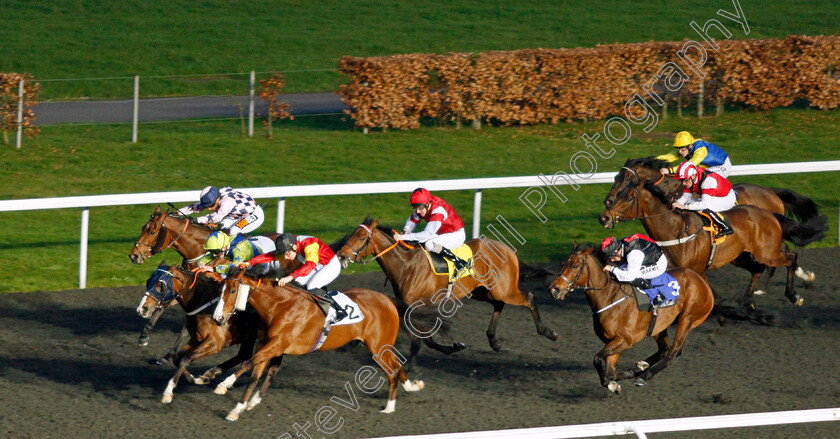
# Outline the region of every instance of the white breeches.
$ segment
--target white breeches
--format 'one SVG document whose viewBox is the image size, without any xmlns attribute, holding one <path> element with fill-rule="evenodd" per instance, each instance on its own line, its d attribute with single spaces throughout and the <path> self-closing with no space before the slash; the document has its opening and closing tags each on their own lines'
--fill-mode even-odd
<svg viewBox="0 0 840 439">
<path fill-rule="evenodd" d="M 725 211 L 733 208 L 736 203 L 736 195 L 734 190 L 732 190 L 724 197 L 716 197 L 704 195 L 701 198 L 705 207 L 715 212 Z M 702 210 L 701 208 L 696 210 Z"/>
<path fill-rule="evenodd" d="M 299 283 L 308 290 L 318 288 L 322 288 L 330 283 L 337 278 L 341 270 L 341 265 L 337 256 L 334 256 L 327 265 L 316 268 L 306 276 L 295 278 L 295 281 Z"/>
<path fill-rule="evenodd" d="M 454 232 L 437 235 L 424 242 L 424 247 L 428 250 L 434 252 L 438 246 L 439 246 L 452 250 L 456 249 L 463 245 L 465 241 L 465 232 L 464 227 Z"/>
<path fill-rule="evenodd" d="M 710 172 L 713 172 L 720 175 L 725 178 L 729 178 L 728 177 L 732 170 L 731 160 L 727 157 L 724 163 L 718 166 L 707 167 L 706 170 Z"/>
<path fill-rule="evenodd" d="M 248 233 L 256 229 L 263 224 L 265 217 L 263 209 L 259 206 L 257 206 L 254 212 L 249 216 L 237 220 L 225 218 L 221 222 L 221 229 L 229 229 L 229 234 L 232 238 L 240 233 Z"/>
</svg>

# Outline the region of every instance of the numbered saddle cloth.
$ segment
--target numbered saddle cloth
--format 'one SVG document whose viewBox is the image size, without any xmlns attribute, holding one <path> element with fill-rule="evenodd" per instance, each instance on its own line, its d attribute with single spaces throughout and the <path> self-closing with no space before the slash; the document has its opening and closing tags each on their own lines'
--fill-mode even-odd
<svg viewBox="0 0 840 439">
<path fill-rule="evenodd" d="M 634 288 L 639 309 L 643 311 L 649 311 L 651 308 L 651 301 L 660 294 L 665 298 L 657 308 L 662 308 L 674 305 L 680 293 L 680 283 L 668 272 L 649 280 L 654 288 L 642 290 L 638 288 Z"/>
<path fill-rule="evenodd" d="M 424 249 L 424 251 L 430 263 L 433 272 L 437 275 L 448 275 L 449 281 L 454 282 L 464 277 L 470 276 L 474 276 L 475 272 L 472 259 L 473 255 L 472 249 L 466 243 L 452 251 L 454 255 L 463 260 L 467 261 L 467 267 L 456 274 L 455 267 L 453 262 L 436 253 L 430 252 Z"/>
<path fill-rule="evenodd" d="M 365 318 L 359 306 L 345 294 L 338 291 L 331 291 L 326 293 L 337 302 L 339 306 L 343 308 L 347 314 L 347 317 L 335 322 L 333 322 L 331 326 L 336 326 L 347 325 L 360 322 Z M 328 320 L 332 320 L 335 316 L 335 309 L 330 306 L 326 318 Z"/>
</svg>

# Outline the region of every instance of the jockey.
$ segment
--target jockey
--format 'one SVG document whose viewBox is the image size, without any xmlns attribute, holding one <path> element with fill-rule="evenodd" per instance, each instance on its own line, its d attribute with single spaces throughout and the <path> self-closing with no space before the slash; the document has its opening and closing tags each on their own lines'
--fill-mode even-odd
<svg viewBox="0 0 840 439">
<path fill-rule="evenodd" d="M 628 283 L 644 290 L 654 288 L 649 280 L 661 275 L 666 272 L 668 261 L 660 247 L 655 241 L 643 234 L 638 233 L 620 240 L 613 237 L 606 238 L 601 245 L 601 250 L 610 261 L 621 265 L 608 264 L 603 267 L 604 271 L 612 273 L 618 281 Z M 659 305 L 664 298 L 658 294 L 650 300 L 654 306 Z"/>
<path fill-rule="evenodd" d="M 213 186 L 208 186 L 203 189 L 200 195 L 200 201 L 179 209 L 179 214 L 186 215 L 208 209 L 212 213 L 195 219 L 200 224 L 215 224 L 220 223 L 222 229 L 229 230 L 230 236 L 235 236 L 241 233 L 247 233 L 256 229 L 263 223 L 265 216 L 263 210 L 250 195 L 235 190 L 230 187 L 223 187 L 219 189 Z"/>
<path fill-rule="evenodd" d="M 220 274 L 225 275 L 229 272 L 230 268 L 239 264 L 247 262 L 255 256 L 263 253 L 257 242 L 248 239 L 243 235 L 231 236 L 222 231 L 215 231 L 209 235 L 204 247 L 207 253 L 198 260 L 198 266 L 204 271 L 214 271 Z M 222 257 L 232 262 L 229 264 L 220 264 L 212 268 L 208 265 L 220 257 Z"/>
<path fill-rule="evenodd" d="M 310 294 L 327 303 L 336 311 L 335 322 L 347 316 L 346 311 L 336 303 L 333 297 L 329 296 L 323 287 L 337 278 L 341 270 L 341 265 L 338 258 L 330 247 L 316 237 L 301 235 L 296 236 L 290 233 L 283 233 L 275 239 L 276 251 L 260 255 L 248 261 L 248 265 L 252 265 L 269 262 L 281 257 L 291 260 L 296 258 L 302 261 L 303 265 L 278 281 L 281 287 L 294 280 L 303 286 Z"/>
<path fill-rule="evenodd" d="M 733 208 L 736 203 L 736 194 L 729 181 L 720 175 L 713 172 L 709 172 L 697 167 L 692 162 L 683 162 L 677 168 L 674 178 L 682 181 L 684 188 L 684 194 L 671 205 L 675 208 L 705 212 L 712 218 L 719 227 L 719 236 L 731 234 L 733 231 L 727 219 L 718 213 Z"/>
<path fill-rule="evenodd" d="M 677 134 L 675 138 L 674 147 L 678 148 L 678 155 L 673 153 L 668 153 L 655 158 L 664 160 L 670 163 L 678 160 L 682 157 L 699 167 L 704 169 L 708 172 L 713 172 L 724 177 L 728 177 L 731 171 L 732 165 L 728 156 L 721 148 L 709 142 L 698 139 L 694 139 L 690 133 L 686 131 L 682 131 Z M 661 168 L 660 171 L 663 175 L 676 172 L 676 166 L 666 168 Z"/>
<path fill-rule="evenodd" d="M 410 197 L 410 204 L 415 210 L 407 220 L 402 234 L 394 234 L 395 240 L 420 241 L 428 251 L 440 254 L 453 262 L 457 272 L 467 266 L 467 262 L 455 256 L 451 251 L 463 245 L 465 241 L 465 232 L 463 222 L 451 206 L 439 197 L 433 196 L 425 188 L 418 188 L 413 191 Z M 428 221 L 426 226 L 422 232 L 412 233 L 416 225 L 422 220 Z"/>
</svg>

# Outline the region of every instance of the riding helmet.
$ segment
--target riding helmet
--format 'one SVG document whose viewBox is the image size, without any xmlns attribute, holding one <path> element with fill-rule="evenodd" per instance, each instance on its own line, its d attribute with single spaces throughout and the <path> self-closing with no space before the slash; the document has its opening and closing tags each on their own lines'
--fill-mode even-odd
<svg viewBox="0 0 840 439">
<path fill-rule="evenodd" d="M 214 231 L 209 235 L 207 240 L 205 244 L 205 249 L 210 251 L 215 250 L 220 250 L 225 248 L 229 246 L 232 240 L 232 239 L 229 235 L 222 231 Z"/>
<path fill-rule="evenodd" d="M 622 246 L 621 241 L 613 237 L 607 237 L 601 244 L 601 249 L 604 254 L 608 257 L 612 257 L 618 253 Z"/>
<path fill-rule="evenodd" d="M 203 189 L 200 195 L 199 208 L 203 209 L 212 206 L 220 196 L 220 192 L 219 189 L 213 186 L 208 186 Z"/>
<path fill-rule="evenodd" d="M 285 253 L 289 251 L 289 250 L 293 250 L 293 246 L 296 242 L 296 236 L 290 233 L 283 233 L 275 239 L 276 250 L 281 253 Z"/>
<path fill-rule="evenodd" d="M 676 134 L 675 138 L 674 147 L 679 148 L 687 147 L 695 142 L 695 140 L 691 134 L 687 131 L 683 131 Z"/>
<path fill-rule="evenodd" d="M 698 171 L 697 167 L 691 162 L 686 161 L 682 163 L 677 167 L 676 172 L 674 176 L 675 179 L 683 180 L 697 175 Z"/>
<path fill-rule="evenodd" d="M 417 207 L 421 205 L 429 204 L 431 200 L 431 195 L 429 191 L 424 188 L 416 188 L 412 193 L 410 197 L 410 203 L 413 207 Z"/>
</svg>

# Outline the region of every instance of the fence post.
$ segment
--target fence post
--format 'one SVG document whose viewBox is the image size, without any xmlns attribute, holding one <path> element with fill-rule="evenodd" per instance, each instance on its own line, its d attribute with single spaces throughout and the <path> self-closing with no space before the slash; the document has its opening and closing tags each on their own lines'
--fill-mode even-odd
<svg viewBox="0 0 840 439">
<path fill-rule="evenodd" d="M 254 129 L 254 112 L 255 104 L 254 100 L 255 90 L 255 71 L 250 71 L 249 92 L 249 111 L 248 134 L 249 138 L 253 137 Z"/>
<path fill-rule="evenodd" d="M 132 143 L 137 143 L 138 137 L 138 131 L 139 109 L 139 75 L 134 75 L 134 87 L 133 110 L 132 135 Z"/>
<path fill-rule="evenodd" d="M 82 211 L 81 224 L 80 250 L 79 261 L 79 289 L 86 289 L 86 269 L 87 259 L 88 241 L 89 219 L 89 208 L 85 207 Z"/>
<path fill-rule="evenodd" d="M 276 233 L 283 233 L 284 229 L 285 202 L 285 198 L 279 198 L 278 203 L 277 222 Z"/>
<path fill-rule="evenodd" d="M 480 189 L 475 190 L 474 201 L 473 224 L 472 231 L 472 239 L 477 239 L 480 235 L 480 216 L 481 212 L 482 190 Z"/>
<path fill-rule="evenodd" d="M 18 96 L 19 98 L 17 116 L 17 130 L 16 145 L 16 149 L 20 149 L 22 141 L 23 119 L 24 93 L 24 79 L 21 78 L 19 82 L 19 87 Z"/>
<path fill-rule="evenodd" d="M 697 106 L 698 118 L 702 118 L 704 113 L 704 83 L 702 80 L 699 85 L 698 98 Z"/>
</svg>

